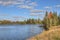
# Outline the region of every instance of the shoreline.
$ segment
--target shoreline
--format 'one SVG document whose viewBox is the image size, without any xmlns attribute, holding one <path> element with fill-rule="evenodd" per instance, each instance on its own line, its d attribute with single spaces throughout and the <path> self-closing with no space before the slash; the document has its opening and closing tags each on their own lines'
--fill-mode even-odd
<svg viewBox="0 0 60 40">
<path fill-rule="evenodd" d="M 55 26 L 48 29 L 50 30 L 46 31 L 41 32 L 43 33 L 37 34 L 37 35 L 27 39 L 28 40 L 50 40 L 51 39 L 52 40 L 52 38 L 48 36 L 51 36 L 49 35 L 54 36 L 55 33 L 57 35 L 60 34 L 60 24 L 59 26 Z M 53 33 L 54 33 L 54 34 L 53 35 Z M 57 34 L 57 33 L 58 33 L 59 34 Z"/>
</svg>

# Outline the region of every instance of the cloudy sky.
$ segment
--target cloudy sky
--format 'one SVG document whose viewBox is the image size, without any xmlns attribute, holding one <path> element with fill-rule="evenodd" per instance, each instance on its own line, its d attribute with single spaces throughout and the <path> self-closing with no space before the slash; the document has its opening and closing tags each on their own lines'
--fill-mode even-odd
<svg viewBox="0 0 60 40">
<path fill-rule="evenodd" d="M 60 0 L 0 0 L 0 20 L 6 19 L 9 20 L 25 20 L 31 18 L 37 19 L 38 18 L 43 19 L 43 18 L 45 14 L 46 9 L 48 11 L 57 11 L 59 15 L 60 11 Z"/>
</svg>

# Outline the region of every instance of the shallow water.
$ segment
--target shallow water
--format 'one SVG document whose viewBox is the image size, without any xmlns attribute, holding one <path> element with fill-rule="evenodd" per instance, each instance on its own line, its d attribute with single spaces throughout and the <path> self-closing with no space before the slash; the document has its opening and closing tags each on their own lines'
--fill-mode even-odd
<svg viewBox="0 0 60 40">
<path fill-rule="evenodd" d="M 39 27 L 39 25 L 33 25 L 29 24 L 31 25 L 0 25 L 0 40 L 26 40 L 28 38 L 36 35 L 39 34 L 44 30 L 43 27 Z"/>
</svg>

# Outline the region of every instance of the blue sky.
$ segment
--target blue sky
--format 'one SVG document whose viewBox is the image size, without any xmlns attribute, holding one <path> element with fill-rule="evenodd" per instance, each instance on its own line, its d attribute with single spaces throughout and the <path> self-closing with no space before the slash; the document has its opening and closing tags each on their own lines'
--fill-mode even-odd
<svg viewBox="0 0 60 40">
<path fill-rule="evenodd" d="M 39 19 L 37 18 L 43 19 L 43 18 L 45 14 L 46 9 L 48 11 L 57 11 L 57 12 L 59 16 L 60 10 L 60 0 L 0 0 L 0 20 L 6 19 L 9 20 L 25 20 L 30 18 Z"/>
</svg>

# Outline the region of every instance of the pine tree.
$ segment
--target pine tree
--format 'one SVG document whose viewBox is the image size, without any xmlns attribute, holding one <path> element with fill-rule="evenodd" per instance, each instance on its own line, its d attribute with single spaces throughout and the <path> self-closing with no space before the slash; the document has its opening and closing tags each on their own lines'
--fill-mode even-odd
<svg viewBox="0 0 60 40">
<path fill-rule="evenodd" d="M 58 23 L 60 26 L 60 13 L 58 16 Z"/>
<path fill-rule="evenodd" d="M 56 12 L 54 12 L 53 15 L 53 24 L 54 26 L 58 25 L 58 17 Z"/>
<path fill-rule="evenodd" d="M 49 27 L 48 20 L 48 12 L 46 11 L 44 19 L 44 25 L 45 25 L 44 27 L 47 31 Z"/>
<path fill-rule="evenodd" d="M 52 23 L 53 15 L 51 11 L 48 15 L 48 20 L 49 18 L 48 22 L 49 20 L 48 24 L 50 28 L 52 25 Z"/>
</svg>

